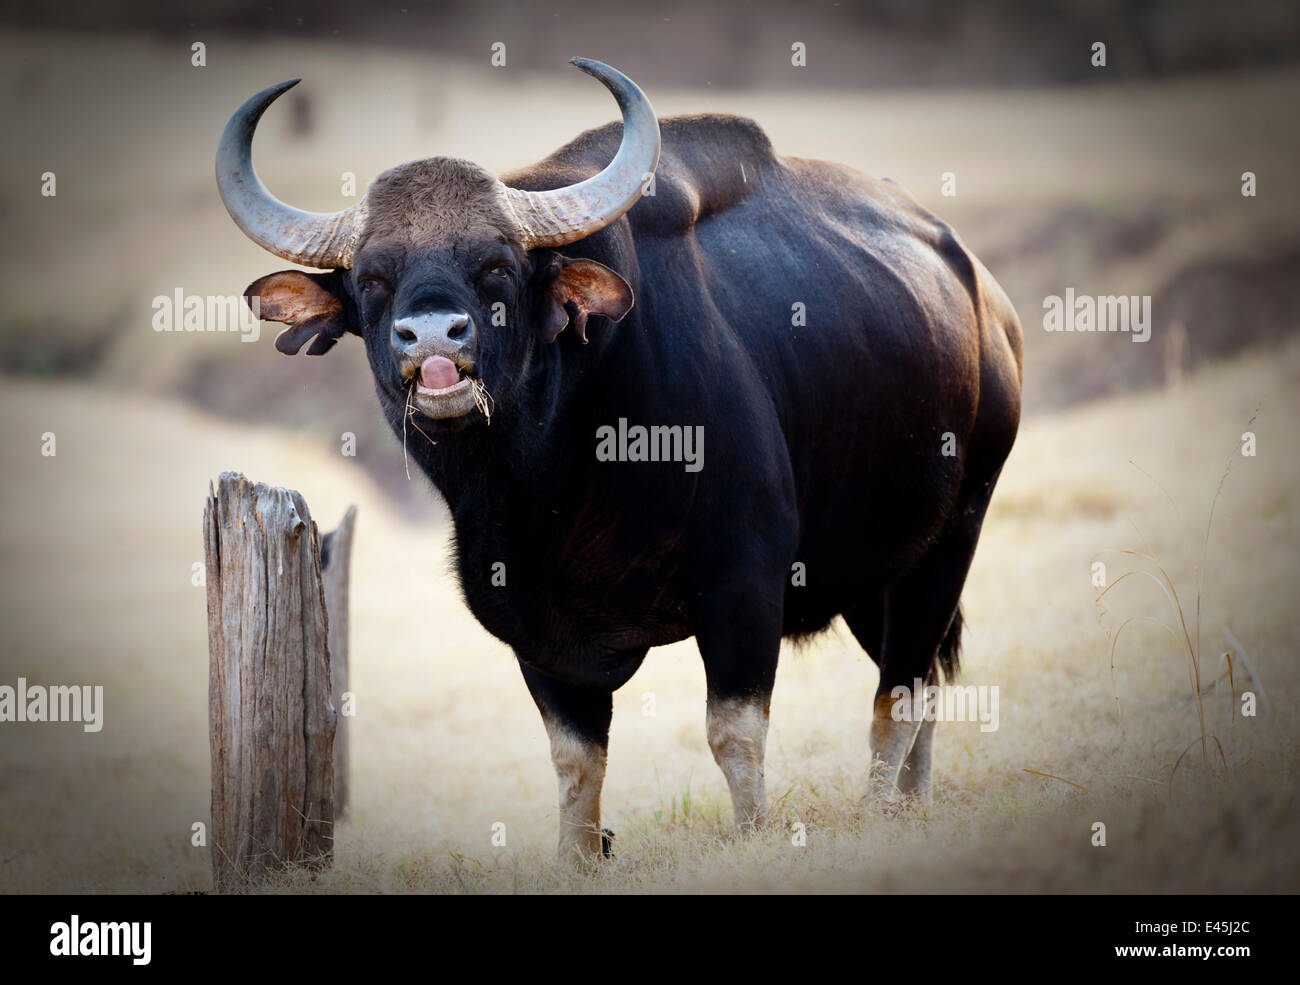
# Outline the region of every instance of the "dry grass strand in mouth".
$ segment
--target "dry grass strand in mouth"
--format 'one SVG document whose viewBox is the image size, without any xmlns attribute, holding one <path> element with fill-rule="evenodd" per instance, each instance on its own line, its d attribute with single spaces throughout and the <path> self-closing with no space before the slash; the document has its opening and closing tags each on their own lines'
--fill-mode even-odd
<svg viewBox="0 0 1300 985">
<path fill-rule="evenodd" d="M 489 426 L 494 408 L 494 399 L 484 385 L 477 378 L 470 378 L 473 396 L 477 407 L 484 416 Z"/>
<path fill-rule="evenodd" d="M 409 457 L 407 447 L 408 424 L 413 427 L 432 445 L 436 445 L 436 441 L 430 438 L 413 420 L 415 409 L 411 404 L 412 396 L 415 386 L 415 378 L 408 382 L 405 409 L 403 420 L 403 432 L 402 437 L 404 465 L 408 481 L 412 480 L 409 471 Z"/>
<path fill-rule="evenodd" d="M 436 446 L 437 442 L 429 436 L 414 421 L 414 409 L 412 409 L 411 418 L 411 426 L 415 428 L 417 432 L 421 434 L 430 445 Z"/>
<path fill-rule="evenodd" d="M 409 458 L 407 454 L 407 427 L 408 423 L 418 431 L 431 445 L 436 446 L 437 442 L 429 436 L 413 420 L 416 410 L 410 405 L 416 382 L 413 377 L 407 388 L 406 408 L 403 423 L 403 451 L 407 477 L 410 481 L 409 466 Z"/>
<path fill-rule="evenodd" d="M 409 471 L 409 457 L 407 453 L 407 424 L 413 413 L 413 409 L 411 406 L 411 401 L 415 383 L 413 377 L 408 383 L 403 421 L 403 450 L 404 464 L 408 483 L 411 479 Z"/>
<path fill-rule="evenodd" d="M 432 445 L 436 446 L 437 442 L 431 438 L 413 420 L 416 412 L 412 404 L 412 398 L 417 380 L 413 377 L 408 383 L 406 394 L 405 411 L 403 418 L 403 433 L 402 437 L 404 465 L 408 482 L 411 478 L 409 468 L 409 457 L 407 449 L 408 424 L 413 427 Z M 488 390 L 478 379 L 470 378 L 472 393 L 476 406 L 483 415 L 489 425 L 495 404 L 494 399 Z"/>
</svg>

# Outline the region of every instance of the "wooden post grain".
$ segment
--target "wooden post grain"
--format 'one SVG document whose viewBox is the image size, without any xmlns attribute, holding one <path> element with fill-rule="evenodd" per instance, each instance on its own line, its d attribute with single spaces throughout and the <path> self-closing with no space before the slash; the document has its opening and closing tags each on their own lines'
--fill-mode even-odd
<svg viewBox="0 0 1300 985">
<path fill-rule="evenodd" d="M 334 808 L 332 755 L 336 715 L 331 704 L 327 614 L 322 581 L 318 532 L 303 498 L 295 491 L 251 483 L 240 474 L 222 473 L 204 508 L 204 531 L 210 662 L 209 700 L 212 771 L 212 851 L 214 883 L 218 891 L 237 890 L 258 882 L 269 870 L 291 862 L 327 866 L 332 859 Z"/>
<path fill-rule="evenodd" d="M 322 541 L 321 559 L 325 601 L 328 617 L 328 641 L 331 675 L 331 703 L 338 714 L 333 750 L 335 809 L 336 820 L 345 816 L 348 807 L 350 790 L 349 763 L 349 717 L 344 715 L 343 695 L 349 688 L 349 573 L 356 514 L 356 507 L 350 505 L 337 529 L 325 535 Z"/>
</svg>

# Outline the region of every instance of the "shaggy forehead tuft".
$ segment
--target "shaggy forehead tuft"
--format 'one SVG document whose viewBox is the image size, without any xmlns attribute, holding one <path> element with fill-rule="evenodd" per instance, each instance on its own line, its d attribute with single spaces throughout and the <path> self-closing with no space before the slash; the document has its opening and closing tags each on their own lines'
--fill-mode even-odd
<svg viewBox="0 0 1300 985">
<path fill-rule="evenodd" d="M 501 205 L 494 176 L 474 163 L 451 158 L 439 157 L 406 163 L 385 171 L 374 180 L 367 193 L 367 234 L 387 237 L 395 234 L 425 240 L 432 238 L 451 238 L 493 230 L 511 234 L 512 226 Z"/>
</svg>

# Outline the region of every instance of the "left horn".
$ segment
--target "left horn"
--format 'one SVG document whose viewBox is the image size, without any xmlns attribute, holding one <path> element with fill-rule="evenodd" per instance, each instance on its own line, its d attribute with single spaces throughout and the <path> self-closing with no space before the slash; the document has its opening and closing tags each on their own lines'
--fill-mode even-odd
<svg viewBox="0 0 1300 985">
<path fill-rule="evenodd" d="M 638 86 L 614 68 L 592 59 L 573 58 L 571 64 L 599 80 L 616 98 L 623 114 L 623 138 L 616 156 L 600 173 L 577 184 L 554 190 L 535 192 L 516 189 L 501 184 L 499 189 L 515 221 L 521 241 L 526 249 L 561 246 L 581 239 L 609 225 L 627 212 L 638 200 L 647 175 L 653 174 L 660 156 L 660 135 L 657 117 L 647 98 Z"/>
</svg>

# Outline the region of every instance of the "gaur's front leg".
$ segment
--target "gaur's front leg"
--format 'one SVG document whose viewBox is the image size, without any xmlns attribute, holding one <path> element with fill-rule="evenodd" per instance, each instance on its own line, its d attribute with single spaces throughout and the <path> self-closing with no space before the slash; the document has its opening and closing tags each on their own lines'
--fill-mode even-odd
<svg viewBox="0 0 1300 985">
<path fill-rule="evenodd" d="M 553 764 L 557 775 L 559 794 L 559 858 L 562 862 L 599 856 L 602 851 L 600 799 L 605 771 L 609 729 L 612 713 L 612 692 L 576 687 L 536 670 L 521 660 L 520 665 L 527 685 L 541 713 L 549 738 Z"/>
<path fill-rule="evenodd" d="M 770 694 L 738 697 L 720 697 L 710 691 L 706 714 L 706 734 L 711 750 L 727 781 L 732 801 L 736 830 L 742 834 L 748 834 L 765 825 L 767 820 L 767 808 L 764 778 L 765 743 L 768 727 Z"/>
<path fill-rule="evenodd" d="M 770 704 L 781 640 L 781 606 L 779 598 L 773 598 L 765 605 L 757 592 L 739 591 L 710 598 L 703 608 L 712 614 L 708 625 L 698 629 L 697 640 L 705 666 L 707 685 L 706 733 L 709 746 L 728 783 L 737 833 L 749 834 L 767 822 L 764 764 Z"/>
</svg>

